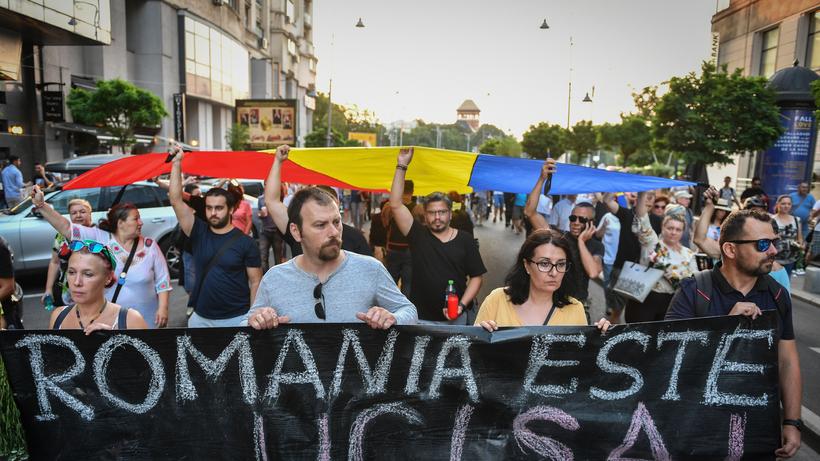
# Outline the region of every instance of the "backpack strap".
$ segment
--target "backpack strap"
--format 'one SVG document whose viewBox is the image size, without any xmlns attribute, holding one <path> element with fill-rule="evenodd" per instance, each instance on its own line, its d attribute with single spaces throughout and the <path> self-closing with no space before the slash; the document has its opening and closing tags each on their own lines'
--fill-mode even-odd
<svg viewBox="0 0 820 461">
<path fill-rule="evenodd" d="M 54 330 L 59 330 L 62 323 L 66 317 L 75 306 L 76 305 L 72 304 L 67 306 L 63 309 L 55 320 L 55 322 L 52 328 Z"/>
<path fill-rule="evenodd" d="M 120 306 L 118 314 L 118 330 L 127 330 L 127 316 L 129 309 L 128 307 Z"/>
<path fill-rule="evenodd" d="M 711 303 L 712 291 L 712 270 L 705 270 L 695 274 L 694 277 L 696 282 L 695 303 L 694 317 L 704 317 L 708 315 L 709 307 Z"/>
<path fill-rule="evenodd" d="M 769 275 L 767 274 L 764 279 L 767 284 L 768 290 L 774 299 L 778 313 L 781 319 L 785 320 L 787 312 L 787 305 L 786 301 L 789 296 L 786 290 L 782 285 Z"/>
</svg>

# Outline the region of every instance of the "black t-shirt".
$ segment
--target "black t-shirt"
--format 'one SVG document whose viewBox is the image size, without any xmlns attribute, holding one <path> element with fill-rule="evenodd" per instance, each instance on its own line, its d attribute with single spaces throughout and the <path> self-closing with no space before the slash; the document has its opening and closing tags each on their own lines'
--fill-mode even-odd
<svg viewBox="0 0 820 461">
<path fill-rule="evenodd" d="M 449 280 L 453 280 L 456 293 L 461 298 L 466 288 L 466 278 L 480 276 L 486 272 L 481 256 L 472 236 L 459 230 L 450 242 L 442 242 L 428 229 L 415 220 L 407 236 L 410 245 L 413 279 L 409 299 L 417 307 L 419 319 L 442 321 L 446 320 L 442 313 L 445 303 L 445 294 Z"/>
<path fill-rule="evenodd" d="M 574 293 L 570 293 L 571 296 L 582 302 L 583 302 L 589 297 L 588 288 L 590 279 L 586 271 L 583 266 L 578 248 L 578 239 L 567 232 L 565 235 L 571 246 L 573 253 L 571 257 L 572 265 L 571 269 L 568 275 L 573 274 L 576 278 L 576 289 Z M 603 245 L 600 241 L 593 237 L 585 243 L 588 250 L 593 256 L 597 256 L 603 258 L 605 249 Z"/>
<path fill-rule="evenodd" d="M 385 247 L 387 243 L 387 231 L 381 220 L 381 212 L 371 215 L 371 222 L 369 238 L 371 247 Z"/>
<path fill-rule="evenodd" d="M 620 269 L 625 261 L 639 262 L 640 256 L 640 244 L 637 237 L 632 231 L 632 225 L 634 218 L 634 214 L 632 210 L 619 205 L 617 213 L 615 215 L 619 221 L 621 230 L 619 236 L 618 251 L 613 266 Z"/>
<path fill-rule="evenodd" d="M 755 196 L 766 196 L 765 191 L 760 187 L 752 187 L 745 189 L 741 196 L 741 203 L 750 197 Z"/>
<path fill-rule="evenodd" d="M 652 213 L 649 213 L 648 218 L 649 216 L 650 224 L 655 233 L 660 236 L 662 229 L 663 217 L 656 215 Z"/>
<path fill-rule="evenodd" d="M 453 211 L 451 219 L 450 226 L 454 228 L 468 233 L 473 236 L 474 230 L 474 226 L 469 216 L 465 210 L 461 209 L 462 210 Z"/>
<path fill-rule="evenodd" d="M 204 197 L 191 195 L 188 200 L 185 200 L 186 205 L 193 209 L 195 218 L 199 219 L 206 223 L 205 210 L 205 202 Z M 188 253 L 193 254 L 193 251 L 190 239 L 184 232 L 179 231 L 176 244 L 177 248 L 181 248 Z"/>
<path fill-rule="evenodd" d="M 399 229 L 394 219 L 391 218 L 386 227 L 387 239 L 387 248 L 390 250 L 406 250 L 409 245 L 407 238 Z M 416 202 L 414 198 L 410 203 L 403 204 L 409 210 L 412 215 L 416 206 Z"/>
<path fill-rule="evenodd" d="M 239 316 L 246 313 L 250 306 L 250 291 L 246 268 L 261 268 L 260 253 L 254 240 L 236 228 L 225 234 L 217 234 L 211 231 L 208 225 L 202 220 L 195 218 L 190 237 L 192 245 L 198 284 L 202 282 L 202 287 L 196 299 L 190 300 L 197 314 L 208 319 L 225 319 Z M 217 254 L 225 242 L 233 238 L 236 233 L 241 234 L 223 253 L 205 276 L 206 280 L 201 280 L 203 273 L 211 258 Z"/>
<path fill-rule="evenodd" d="M 13 254 L 7 241 L 0 235 L 0 277 L 5 279 L 14 277 L 13 260 Z"/>
<path fill-rule="evenodd" d="M 342 238 L 342 249 L 362 255 L 369 256 L 373 256 L 373 253 L 362 231 L 343 223 Z M 300 243 L 295 240 L 290 231 L 290 221 L 287 227 L 287 231 L 282 238 L 290 247 L 292 256 L 295 257 L 303 253 Z"/>
</svg>

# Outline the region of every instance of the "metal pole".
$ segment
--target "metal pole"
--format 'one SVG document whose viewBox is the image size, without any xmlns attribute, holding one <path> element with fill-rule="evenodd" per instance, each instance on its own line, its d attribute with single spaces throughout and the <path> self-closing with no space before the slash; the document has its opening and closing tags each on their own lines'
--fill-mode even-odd
<svg viewBox="0 0 820 461">
<path fill-rule="evenodd" d="M 332 147 L 332 132 L 331 128 L 332 116 L 332 77 L 329 82 L 328 103 L 327 124 L 326 147 Z"/>
<path fill-rule="evenodd" d="M 567 124 L 566 128 L 569 129 L 570 127 L 571 102 L 572 74 L 573 69 L 572 66 L 572 51 L 573 41 L 571 35 L 570 37 L 569 58 L 570 62 L 569 71 L 568 97 L 567 120 Z"/>
</svg>

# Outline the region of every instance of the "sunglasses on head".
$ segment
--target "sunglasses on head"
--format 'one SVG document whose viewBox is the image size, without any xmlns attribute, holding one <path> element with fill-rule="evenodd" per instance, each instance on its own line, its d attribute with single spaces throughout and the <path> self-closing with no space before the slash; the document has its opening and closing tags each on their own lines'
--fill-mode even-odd
<svg viewBox="0 0 820 461">
<path fill-rule="evenodd" d="M 106 258 L 111 263 L 112 267 L 116 267 L 116 261 L 112 254 L 105 244 L 91 240 L 74 240 L 63 244 L 58 254 L 59 257 L 66 259 L 74 252 L 83 250 L 84 248 L 93 254 L 99 254 Z"/>
<path fill-rule="evenodd" d="M 756 249 L 759 252 L 766 252 L 774 244 L 775 248 L 780 244 L 781 239 L 777 238 L 775 239 L 767 239 L 745 240 L 735 240 L 729 241 L 729 243 L 742 244 L 755 243 Z"/>
<path fill-rule="evenodd" d="M 313 294 L 314 298 L 317 302 L 314 307 L 315 314 L 319 319 L 324 320 L 326 319 L 326 315 L 324 305 L 324 300 L 322 292 L 322 288 L 323 284 L 319 283 L 314 289 Z"/>
<path fill-rule="evenodd" d="M 573 222 L 573 223 L 577 221 L 581 223 L 582 224 L 586 224 L 591 221 L 590 219 L 585 217 L 574 215 L 570 215 L 568 219 L 570 220 L 568 221 Z"/>
</svg>

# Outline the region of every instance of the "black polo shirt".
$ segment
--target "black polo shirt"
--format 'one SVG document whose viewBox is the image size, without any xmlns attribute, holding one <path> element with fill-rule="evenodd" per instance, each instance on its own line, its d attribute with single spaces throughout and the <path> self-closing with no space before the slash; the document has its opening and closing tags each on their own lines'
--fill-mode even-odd
<svg viewBox="0 0 820 461">
<path fill-rule="evenodd" d="M 771 310 L 777 311 L 777 304 L 766 279 L 768 275 L 759 277 L 753 288 L 745 295 L 731 286 L 719 269 L 721 266 L 719 262 L 712 271 L 712 285 L 711 302 L 709 306 L 708 316 L 726 316 L 737 302 L 751 302 L 758 306 L 762 311 Z M 682 282 L 672 300 L 666 315 L 666 320 L 687 319 L 695 317 L 697 290 L 695 278 L 691 277 Z M 785 315 L 778 314 L 778 328 L 781 340 L 795 340 L 792 319 L 792 305 L 789 293 L 785 288 L 779 287 L 780 296 L 784 296 L 786 306 Z"/>
</svg>

